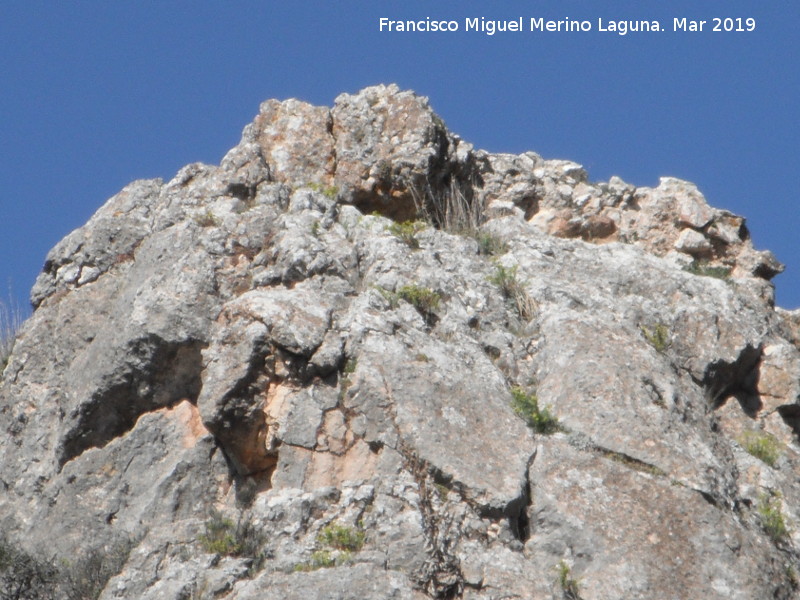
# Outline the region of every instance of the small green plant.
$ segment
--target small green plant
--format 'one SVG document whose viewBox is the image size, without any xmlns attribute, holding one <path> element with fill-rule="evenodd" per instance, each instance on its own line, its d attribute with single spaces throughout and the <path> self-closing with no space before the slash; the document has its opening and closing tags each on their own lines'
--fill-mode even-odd
<svg viewBox="0 0 800 600">
<path fill-rule="evenodd" d="M 322 547 L 312 553 L 309 561 L 294 566 L 294 571 L 309 571 L 337 566 L 351 562 L 353 554 L 361 550 L 365 540 L 365 532 L 359 527 L 349 527 L 339 524 L 331 523 L 322 529 L 317 537 L 317 544 Z"/>
<path fill-rule="evenodd" d="M 783 450 L 783 446 L 779 440 L 769 433 L 761 431 L 747 431 L 740 435 L 737 440 L 746 451 L 766 464 L 771 467 L 775 467 L 780 457 Z"/>
<path fill-rule="evenodd" d="M 329 550 L 318 550 L 312 553 L 309 561 L 295 565 L 293 571 L 306 572 L 324 568 L 329 568 L 346 564 L 352 561 L 352 553 L 345 551 L 341 552 L 333 552 Z"/>
<path fill-rule="evenodd" d="M 729 279 L 732 271 L 730 267 L 710 265 L 707 261 L 701 260 L 695 260 L 684 267 L 684 270 L 695 275 L 710 277 L 725 280 Z"/>
<path fill-rule="evenodd" d="M 398 307 L 400 300 L 404 300 L 413 306 L 425 320 L 430 327 L 435 321 L 435 312 L 441 304 L 441 295 L 435 291 L 429 288 L 415 284 L 403 285 L 396 293 L 379 286 L 374 287 L 389 303 L 391 308 L 394 309 Z"/>
<path fill-rule="evenodd" d="M 421 315 L 428 317 L 440 306 L 441 295 L 429 288 L 413 284 L 402 286 L 397 293 L 398 297 L 413 305 Z"/>
<path fill-rule="evenodd" d="M 310 229 L 311 235 L 317 238 L 318 238 L 320 233 L 320 224 L 318 220 L 315 220 L 312 224 Z"/>
<path fill-rule="evenodd" d="M 203 548 L 207 553 L 228 556 L 245 557 L 253 559 L 251 566 L 251 572 L 257 571 L 261 566 L 266 558 L 266 554 L 263 549 L 266 540 L 262 531 L 256 527 L 248 520 L 240 520 L 235 523 L 232 519 L 225 517 L 218 511 L 213 511 L 204 526 L 206 532 L 197 538 Z"/>
<path fill-rule="evenodd" d="M 488 277 L 488 281 L 498 287 L 506 298 L 510 298 L 513 294 L 520 284 L 517 278 L 518 265 L 508 268 L 498 263 L 495 263 L 495 272 Z"/>
<path fill-rule="evenodd" d="M 210 209 L 208 209 L 202 213 L 194 216 L 194 221 L 201 227 L 207 227 L 218 226 L 219 222 L 218 218 L 214 215 Z"/>
<path fill-rule="evenodd" d="M 557 582 L 565 598 L 579 598 L 579 581 L 572 577 L 570 566 L 563 560 L 556 566 L 557 578 Z"/>
<path fill-rule="evenodd" d="M 499 238 L 491 234 L 486 233 L 482 233 L 477 236 L 478 247 L 480 255 L 487 256 L 495 256 L 503 254 L 508 250 L 507 244 Z"/>
<path fill-rule="evenodd" d="M 415 356 L 415 361 L 418 362 L 429 362 L 430 359 L 426 354 L 422 353 L 417 353 Z"/>
<path fill-rule="evenodd" d="M 797 570 L 792 564 L 787 564 L 785 570 L 786 576 L 792 588 L 796 590 L 800 587 L 800 575 Z"/>
<path fill-rule="evenodd" d="M 235 534 L 236 530 L 236 526 L 233 520 L 223 517 L 220 513 L 214 512 L 210 518 L 205 522 L 205 533 L 198 538 L 204 550 L 209 553 L 230 556 L 235 556 L 240 553 L 241 547 L 238 542 Z"/>
<path fill-rule="evenodd" d="M 778 542 L 784 541 L 789 535 L 789 529 L 781 509 L 782 503 L 780 494 L 776 492 L 765 493 L 760 495 L 756 510 L 762 527 L 767 534 L 773 541 Z"/>
<path fill-rule="evenodd" d="M 354 373 L 357 367 L 357 359 L 354 357 L 352 357 L 347 360 L 343 369 L 343 373 L 346 375 L 350 375 Z"/>
<path fill-rule="evenodd" d="M 522 417 L 531 428 L 538 433 L 545 434 L 550 434 L 558 432 L 562 429 L 558 422 L 557 418 L 551 413 L 547 407 L 540 408 L 536 394 L 532 393 L 527 393 L 520 387 L 513 387 L 511 390 L 512 398 L 511 407 L 518 416 Z"/>
<path fill-rule="evenodd" d="M 374 288 L 389 304 L 392 309 L 396 309 L 398 307 L 400 299 L 397 294 L 387 289 L 380 286 L 374 286 Z"/>
<path fill-rule="evenodd" d="M 650 329 L 640 324 L 640 329 L 647 342 L 658 352 L 663 354 L 671 345 L 669 330 L 665 324 L 658 323 L 652 331 Z"/>
<path fill-rule="evenodd" d="M 512 303 L 521 319 L 528 321 L 532 318 L 535 312 L 535 304 L 525 290 L 524 285 L 517 279 L 517 265 L 507 268 L 498 263 L 495 266 L 495 273 L 488 277 L 488 281 L 499 288 L 504 298 Z"/>
<path fill-rule="evenodd" d="M 413 249 L 419 249 L 420 245 L 416 235 L 426 228 L 426 223 L 419 221 L 406 221 L 401 223 L 395 222 L 387 227 L 387 231 L 399 239 L 408 246 Z"/>
<path fill-rule="evenodd" d="M 343 368 L 340 380 L 340 386 L 338 398 L 341 403 L 345 398 L 352 383 L 350 376 L 354 373 L 357 367 L 357 358 L 349 358 L 346 362 Z"/>
<path fill-rule="evenodd" d="M 444 502 L 447 500 L 450 490 L 447 486 L 441 483 L 434 483 L 434 486 L 440 501 Z"/>
<path fill-rule="evenodd" d="M 330 550 L 319 550 L 312 553 L 310 562 L 312 569 L 325 568 L 329 568 L 336 565 L 336 557 Z"/>
<path fill-rule="evenodd" d="M 318 192 L 322 194 L 326 197 L 332 200 L 336 198 L 339 192 L 338 187 L 334 186 L 326 186 L 322 184 L 318 183 L 309 183 L 306 187 L 314 191 Z"/>
<path fill-rule="evenodd" d="M 365 532 L 359 528 L 345 526 L 337 524 L 329 524 L 321 530 L 317 537 L 318 543 L 326 547 L 338 550 L 353 552 L 359 552 L 363 546 L 365 539 Z"/>
</svg>

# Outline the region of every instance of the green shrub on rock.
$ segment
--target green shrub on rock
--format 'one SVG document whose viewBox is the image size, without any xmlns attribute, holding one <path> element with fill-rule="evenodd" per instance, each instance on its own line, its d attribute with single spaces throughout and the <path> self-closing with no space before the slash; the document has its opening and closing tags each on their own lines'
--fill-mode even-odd
<svg viewBox="0 0 800 600">
<path fill-rule="evenodd" d="M 340 550 L 356 552 L 362 548 L 365 540 L 365 534 L 363 530 L 357 528 L 349 527 L 337 524 L 330 524 L 324 527 L 318 535 L 317 540 L 321 545 Z"/>
<path fill-rule="evenodd" d="M 498 237 L 487 233 L 482 233 L 477 236 L 476 240 L 478 243 L 478 254 L 485 256 L 495 256 L 506 253 L 508 249 L 508 245 Z"/>
<path fill-rule="evenodd" d="M 577 599 L 579 596 L 579 581 L 572 577 L 570 566 L 563 559 L 556 567 L 558 584 L 565 598 L 573 598 Z"/>
<path fill-rule="evenodd" d="M 264 533 L 248 519 L 240 520 L 236 523 L 231 519 L 224 516 L 219 511 L 212 511 L 210 517 L 205 523 L 205 532 L 197 538 L 205 552 L 219 555 L 249 558 L 253 560 L 250 571 L 255 571 L 259 569 L 266 558 L 264 550 L 265 538 Z"/>
<path fill-rule="evenodd" d="M 651 330 L 644 326 L 640 326 L 640 329 L 647 342 L 658 352 L 662 354 L 669 348 L 671 344 L 669 331 L 666 325 L 659 323 Z"/>
<path fill-rule="evenodd" d="M 317 536 L 317 544 L 321 547 L 312 553 L 310 560 L 299 564 L 294 567 L 294 571 L 311 571 L 324 568 L 329 568 L 346 564 L 351 562 L 354 554 L 362 549 L 365 539 L 365 532 L 359 527 L 350 527 L 335 523 L 331 523 L 323 528 Z"/>
<path fill-rule="evenodd" d="M 732 268 L 725 266 L 718 266 L 710 265 L 707 261 L 699 260 L 694 260 L 688 265 L 684 267 L 684 270 L 695 275 L 715 278 L 724 280 L 728 280 L 731 276 Z"/>
<path fill-rule="evenodd" d="M 771 467 L 775 467 L 782 453 L 783 446 L 779 440 L 769 433 L 760 431 L 749 431 L 742 434 L 737 440 L 746 451 L 766 464 Z"/>
<path fill-rule="evenodd" d="M 538 433 L 545 434 L 550 434 L 558 432 L 562 429 L 558 422 L 557 418 L 551 413 L 547 407 L 540 408 L 536 394 L 532 393 L 526 393 L 521 387 L 515 387 L 511 389 L 512 399 L 511 405 L 516 414 L 524 419 L 531 428 Z"/>
<path fill-rule="evenodd" d="M 784 516 L 782 512 L 782 503 L 780 494 L 773 492 L 766 494 L 762 494 L 759 499 L 756 509 L 762 527 L 769 537 L 775 542 L 781 542 L 788 538 L 790 532 Z"/>
<path fill-rule="evenodd" d="M 414 284 L 402 286 L 397 293 L 398 297 L 413 305 L 417 311 L 424 316 L 429 315 L 439 307 L 441 299 L 440 295 L 432 289 Z"/>
<path fill-rule="evenodd" d="M 387 231 L 396 237 L 412 249 L 416 250 L 420 247 L 419 242 L 416 236 L 420 232 L 426 228 L 426 223 L 419 221 L 406 221 L 404 222 L 397 222 L 393 223 L 387 227 Z"/>
</svg>

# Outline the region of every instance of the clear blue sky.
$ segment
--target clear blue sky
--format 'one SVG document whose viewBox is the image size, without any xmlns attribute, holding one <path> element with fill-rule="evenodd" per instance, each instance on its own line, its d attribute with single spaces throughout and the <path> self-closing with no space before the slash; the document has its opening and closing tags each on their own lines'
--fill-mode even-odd
<svg viewBox="0 0 800 600">
<path fill-rule="evenodd" d="M 778 304 L 791 309 L 800 306 L 800 254 L 796 240 L 800 225 L 796 176 L 800 160 L 800 2 L 727 1 L 581 1 L 557 2 L 448 0 L 360 1 L 70 1 L 4 0 L 0 10 L 0 298 L 9 284 L 23 303 L 49 248 L 70 231 L 83 224 L 102 203 L 132 179 L 171 176 L 182 166 L 195 160 L 217 164 L 265 99 L 294 97 L 329 106 L 337 94 L 391 81 L 425 95 L 453 131 L 482 149 L 509 152 L 535 151 L 547 158 L 567 158 L 582 163 L 595 181 L 617 175 L 636 185 L 655 185 L 662 174 L 696 182 L 711 204 L 746 216 L 756 247 L 772 249 L 788 269 L 776 279 Z M 465 16 L 493 19 L 526 18 L 589 20 L 597 30 L 597 19 L 659 19 L 668 30 L 660 33 L 511 33 L 491 35 L 463 32 Z M 672 33 L 672 17 L 709 20 L 715 17 L 755 17 L 756 31 L 749 33 Z M 378 18 L 454 19 L 462 25 L 458 33 L 379 33 Z"/>
</svg>

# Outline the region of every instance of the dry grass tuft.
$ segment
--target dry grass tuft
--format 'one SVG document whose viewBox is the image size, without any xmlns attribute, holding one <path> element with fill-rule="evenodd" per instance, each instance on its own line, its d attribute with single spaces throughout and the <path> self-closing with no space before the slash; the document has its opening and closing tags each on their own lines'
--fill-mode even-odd
<svg viewBox="0 0 800 600">
<path fill-rule="evenodd" d="M 0 301 L 0 373 L 6 365 L 14 345 L 19 330 L 24 320 L 23 314 L 17 303 L 11 297 L 8 302 Z"/>
</svg>

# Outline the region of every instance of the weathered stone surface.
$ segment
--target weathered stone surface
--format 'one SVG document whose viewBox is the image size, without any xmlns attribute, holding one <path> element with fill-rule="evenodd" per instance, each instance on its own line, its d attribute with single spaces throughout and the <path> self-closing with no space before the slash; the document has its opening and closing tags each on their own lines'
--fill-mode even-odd
<svg viewBox="0 0 800 600">
<path fill-rule="evenodd" d="M 426 99 L 406 91 L 401 92 L 396 86 L 379 86 L 354 95 L 343 94 L 337 98 L 332 113 L 333 120 L 332 133 L 335 139 L 336 167 L 335 185 L 353 191 L 353 202 L 366 213 L 377 210 L 399 220 L 413 218 L 417 211 L 427 200 L 426 194 L 440 188 L 440 179 L 447 175 L 448 152 L 452 143 L 442 122 L 431 110 Z"/>
<path fill-rule="evenodd" d="M 510 410 L 510 399 L 504 379 L 475 342 L 466 344 L 453 353 L 452 347 L 410 332 L 406 335 L 369 335 L 361 344 L 358 366 L 344 406 L 366 416 L 365 440 L 369 443 L 381 443 L 395 448 L 401 453 L 430 464 L 446 484 L 459 490 L 465 500 L 476 503 L 480 512 L 503 514 L 516 518 L 527 497 L 525 473 L 530 456 L 531 438 L 524 425 Z M 487 426 L 504 431 L 502 436 L 493 435 Z M 454 405 L 452 398 L 460 398 Z"/>
<path fill-rule="evenodd" d="M 334 600 L 347 600 L 357 598 L 367 600 L 424 600 L 428 596 L 414 589 L 413 585 L 400 573 L 365 565 L 358 565 L 347 567 L 340 567 L 329 572 L 294 573 L 255 579 L 236 588 L 229 598 L 243 600 L 253 599 L 276 600 L 302 600 L 321 596 Z"/>
<path fill-rule="evenodd" d="M 531 508 L 535 534 L 527 544 L 530 562 L 539 575 L 537 588 L 552 580 L 556 565 L 563 559 L 569 566 L 571 577 L 580 582 L 581 597 L 682 599 L 692 597 L 749 599 L 763 594 L 783 597 L 791 592 L 791 584 L 770 578 L 767 574 L 785 559 L 763 534 L 755 535 L 739 522 L 734 514 L 718 510 L 699 494 L 662 477 L 605 456 L 577 450 L 563 439 L 555 439 L 539 452 L 531 474 L 534 502 Z"/>
<path fill-rule="evenodd" d="M 692 229 L 684 229 L 680 234 L 674 245 L 675 249 L 681 252 L 695 256 L 701 256 L 709 254 L 712 251 L 713 247 L 706 237 L 700 233 Z"/>
<path fill-rule="evenodd" d="M 756 391 L 761 403 L 760 410 L 769 412 L 780 411 L 793 413 L 798 410 L 798 402 L 800 398 L 800 353 L 796 347 L 786 342 L 781 342 L 764 347 L 756 385 Z"/>
<path fill-rule="evenodd" d="M 447 130 L 425 99 L 388 85 L 338 97 L 330 110 L 294 100 L 267 102 L 219 166 L 189 164 L 170 181 L 139 181 L 127 187 L 51 251 L 31 296 L 36 310 L 19 335 L 0 382 L 0 533 L 7 543 L 57 567 L 62 577 L 37 597 L 65 597 L 69 568 L 94 552 L 105 557 L 101 599 L 300 598 L 593 598 L 796 598 L 800 519 L 800 315 L 774 308 L 770 279 L 783 268 L 769 251 L 754 251 L 742 218 L 711 207 L 694 184 L 664 177 L 656 188 L 638 188 L 617 178 L 594 183 L 576 162 L 478 151 Z M 17 578 L 0 563 L 0 585 Z"/>
<path fill-rule="evenodd" d="M 71 233 L 48 253 L 43 271 L 38 278 L 31 294 L 32 303 L 35 307 L 46 297 L 57 291 L 81 286 L 93 280 L 116 265 L 132 260 L 135 249 L 151 231 L 151 214 L 153 199 L 158 197 L 163 183 L 159 180 L 145 180 L 132 183 L 106 203 L 90 220 L 85 226 Z"/>
<path fill-rule="evenodd" d="M 294 185 L 302 185 L 310 183 L 329 183 L 335 167 L 334 140 L 330 133 L 332 124 L 329 110 L 321 107 L 315 107 L 297 100 L 289 100 L 285 102 L 270 100 L 262 104 L 260 111 L 253 124 L 245 130 L 244 139 L 253 139 L 261 149 L 261 154 L 269 166 L 272 178 Z"/>
</svg>

